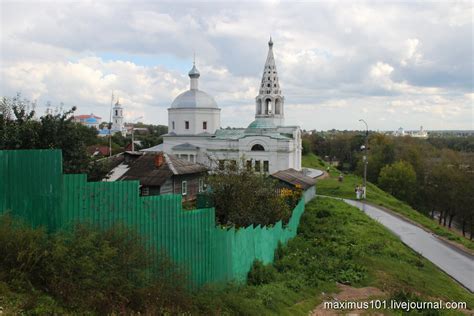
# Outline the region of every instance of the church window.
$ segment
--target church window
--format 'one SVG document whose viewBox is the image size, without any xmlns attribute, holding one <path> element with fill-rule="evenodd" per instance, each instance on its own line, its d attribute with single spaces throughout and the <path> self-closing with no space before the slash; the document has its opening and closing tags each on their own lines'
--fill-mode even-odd
<svg viewBox="0 0 474 316">
<path fill-rule="evenodd" d="M 118 116 L 118 110 L 115 110 L 115 115 Z"/>
<path fill-rule="evenodd" d="M 269 78 L 268 76 L 268 80 L 271 80 L 270 76 Z"/>
<path fill-rule="evenodd" d="M 176 122 L 172 121 L 172 128 L 174 131 L 175 127 L 175 123 Z"/>
<path fill-rule="evenodd" d="M 260 160 L 256 160 L 255 163 L 255 170 L 256 172 L 260 172 Z"/>
<path fill-rule="evenodd" d="M 186 196 L 187 194 L 187 181 L 182 181 L 181 186 L 181 192 L 183 196 Z"/>
<path fill-rule="evenodd" d="M 185 121 L 185 129 L 189 129 L 189 121 Z"/>
<path fill-rule="evenodd" d="M 276 84 L 274 84 L 274 87 L 276 87 Z"/>
<path fill-rule="evenodd" d="M 269 161 L 264 161 L 263 164 L 263 171 L 265 172 L 269 172 Z"/>
<path fill-rule="evenodd" d="M 235 171 L 237 170 L 237 161 L 235 160 L 231 160 L 230 163 L 230 167 L 229 165 L 230 170 Z"/>
<path fill-rule="evenodd" d="M 263 146 L 259 144 L 256 144 L 251 147 L 251 151 L 265 151 L 264 147 Z"/>
<path fill-rule="evenodd" d="M 207 121 L 204 121 L 203 124 L 203 130 L 207 130 Z"/>
<path fill-rule="evenodd" d="M 267 87 L 271 87 L 271 84 L 269 83 L 268 82 Z"/>
<path fill-rule="evenodd" d="M 252 169 L 252 162 L 251 160 L 247 160 L 246 163 L 246 167 L 247 171 L 251 171 Z"/>
</svg>

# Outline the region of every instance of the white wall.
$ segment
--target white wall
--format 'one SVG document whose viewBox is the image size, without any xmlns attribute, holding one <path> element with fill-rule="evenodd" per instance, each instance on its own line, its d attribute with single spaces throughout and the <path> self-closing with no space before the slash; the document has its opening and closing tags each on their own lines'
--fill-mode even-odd
<svg viewBox="0 0 474 316">
<path fill-rule="evenodd" d="M 216 130 L 220 128 L 220 109 L 204 108 L 192 108 L 188 109 L 170 108 L 168 111 L 168 120 L 169 133 L 173 132 L 179 135 L 194 135 L 206 132 L 212 134 L 214 134 Z M 189 129 L 185 129 L 185 122 L 189 121 Z M 207 129 L 203 130 L 203 122 L 207 122 Z M 175 127 L 173 130 L 173 122 Z"/>
</svg>

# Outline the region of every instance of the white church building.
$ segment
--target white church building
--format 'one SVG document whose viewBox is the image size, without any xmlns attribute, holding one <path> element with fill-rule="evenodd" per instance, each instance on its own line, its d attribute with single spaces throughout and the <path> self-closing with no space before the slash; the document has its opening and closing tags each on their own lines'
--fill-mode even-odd
<svg viewBox="0 0 474 316">
<path fill-rule="evenodd" d="M 291 168 L 301 171 L 301 129 L 297 126 L 284 126 L 284 98 L 281 91 L 273 51 L 273 43 L 270 38 L 268 53 L 255 106 L 255 120 L 249 124 L 247 128 L 231 129 L 222 129 L 220 123 L 221 110 L 212 96 L 199 89 L 199 81 L 200 73 L 194 64 L 189 74 L 190 80 L 190 89 L 177 96 L 168 110 L 168 134 L 163 136 L 163 144 L 159 147 L 166 153 L 173 154 L 190 161 L 204 164 L 213 168 L 221 167 L 225 164 L 241 164 L 245 167 L 259 172 L 272 173 Z M 153 151 L 152 147 L 144 151 Z"/>
</svg>

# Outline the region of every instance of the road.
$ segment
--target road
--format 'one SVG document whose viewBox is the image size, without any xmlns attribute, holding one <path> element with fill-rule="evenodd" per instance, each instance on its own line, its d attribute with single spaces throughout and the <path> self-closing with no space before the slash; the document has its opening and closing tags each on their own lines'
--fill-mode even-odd
<svg viewBox="0 0 474 316">
<path fill-rule="evenodd" d="M 474 292 L 474 256 L 464 252 L 452 246 L 433 235 L 417 226 L 406 221 L 379 208 L 356 201 L 344 199 L 344 201 L 349 204 L 357 207 L 362 210 L 368 215 L 386 227 L 395 234 L 408 246 L 429 260 L 461 284 L 472 292 Z"/>
</svg>

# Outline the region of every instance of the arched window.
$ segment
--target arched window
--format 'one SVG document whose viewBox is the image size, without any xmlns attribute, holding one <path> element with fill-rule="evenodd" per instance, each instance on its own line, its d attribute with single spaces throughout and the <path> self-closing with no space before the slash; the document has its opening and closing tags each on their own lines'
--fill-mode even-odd
<svg viewBox="0 0 474 316">
<path fill-rule="evenodd" d="M 266 99 L 265 102 L 265 114 L 269 114 L 271 110 L 271 99 Z"/>
<path fill-rule="evenodd" d="M 281 114 L 282 111 L 281 106 L 281 101 L 280 99 L 276 99 L 275 104 L 275 114 Z"/>
<path fill-rule="evenodd" d="M 259 144 L 256 144 L 252 146 L 251 151 L 265 151 L 264 147 L 263 146 Z"/>
</svg>

